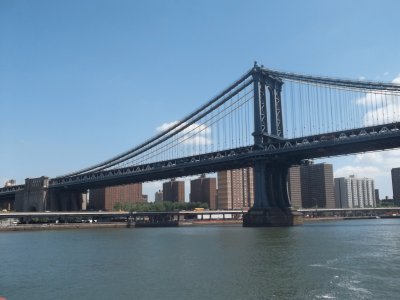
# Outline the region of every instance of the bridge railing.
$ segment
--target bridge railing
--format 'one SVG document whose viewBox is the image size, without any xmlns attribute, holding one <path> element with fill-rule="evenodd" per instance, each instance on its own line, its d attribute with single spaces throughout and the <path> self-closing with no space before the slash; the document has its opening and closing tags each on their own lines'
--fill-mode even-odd
<svg viewBox="0 0 400 300">
<path fill-rule="evenodd" d="M 24 189 L 25 185 L 15 185 L 11 186 L 7 186 L 2 188 L 0 188 L 0 196 L 8 195 L 9 194 L 13 194 L 18 191 L 20 191 Z"/>
</svg>

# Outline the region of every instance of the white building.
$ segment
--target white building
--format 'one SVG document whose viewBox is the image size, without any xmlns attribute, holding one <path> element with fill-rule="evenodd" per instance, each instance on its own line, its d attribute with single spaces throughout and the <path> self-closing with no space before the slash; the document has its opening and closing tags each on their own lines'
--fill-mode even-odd
<svg viewBox="0 0 400 300">
<path fill-rule="evenodd" d="M 376 206 L 374 180 L 369 178 L 356 178 L 353 174 L 352 176 L 345 178 L 346 177 L 334 178 L 335 199 L 335 203 L 337 208 L 355 208 L 374 207 Z"/>
</svg>

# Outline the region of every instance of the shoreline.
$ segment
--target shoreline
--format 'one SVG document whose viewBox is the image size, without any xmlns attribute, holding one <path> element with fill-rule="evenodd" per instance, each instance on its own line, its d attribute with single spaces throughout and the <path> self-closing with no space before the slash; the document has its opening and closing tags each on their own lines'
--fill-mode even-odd
<svg viewBox="0 0 400 300">
<path fill-rule="evenodd" d="M 57 230 L 80 229 L 88 229 L 115 228 L 142 228 L 171 227 L 169 226 L 145 226 L 135 227 L 135 224 L 130 225 L 125 222 L 121 222 L 117 223 L 78 223 L 56 224 L 52 223 L 48 224 L 22 224 L 14 225 L 0 226 L 0 232 L 11 231 L 28 231 L 51 230 Z M 178 227 L 197 226 L 224 225 L 242 224 L 242 221 L 236 220 L 220 221 L 217 220 L 213 221 L 206 221 L 180 222 Z"/>
<path fill-rule="evenodd" d="M 321 217 L 309 218 L 303 217 L 303 222 L 306 223 L 318 222 L 329 221 L 341 220 L 345 220 L 345 218 L 343 217 Z"/>
<path fill-rule="evenodd" d="M 135 227 L 135 224 L 130 225 L 125 222 L 121 222 L 117 223 L 78 223 L 56 224 L 52 223 L 48 224 L 22 224 L 14 225 L 0 226 L 0 232 L 4 231 L 28 231 L 51 230 L 57 230 L 80 229 L 90 229 L 97 228 L 95 229 L 108 228 L 149 228 L 172 227 L 170 226 L 141 226 Z M 214 220 L 212 221 L 188 221 L 180 222 L 177 227 L 198 226 L 227 225 L 238 225 L 242 224 L 242 220 Z"/>
<path fill-rule="evenodd" d="M 0 232 L 5 231 L 26 231 L 49 230 L 61 230 L 76 229 L 109 228 L 128 228 L 127 223 L 94 223 L 90 224 L 86 223 L 78 223 L 56 224 L 51 223 L 49 224 L 20 224 L 16 225 L 0 226 Z"/>
<path fill-rule="evenodd" d="M 107 222 L 102 223 L 76 223 L 56 224 L 52 223 L 48 224 L 22 224 L 14 225 L 0 226 L 0 232 L 15 231 L 28 231 L 51 230 L 85 229 L 89 229 L 114 228 L 141 228 L 134 225 L 135 224 L 130 225 L 125 222 Z M 205 220 L 202 221 L 198 220 L 193 221 L 181 221 L 177 227 L 198 226 L 228 225 L 241 225 L 243 220 L 211 220 L 213 221 Z M 354 220 L 377 219 L 374 217 L 356 217 L 352 218 L 346 217 L 324 217 L 320 218 L 303 218 L 304 223 L 309 223 L 331 221 L 350 220 Z M 151 228 L 162 227 L 170 227 L 168 226 L 142 226 L 145 227 Z"/>
</svg>

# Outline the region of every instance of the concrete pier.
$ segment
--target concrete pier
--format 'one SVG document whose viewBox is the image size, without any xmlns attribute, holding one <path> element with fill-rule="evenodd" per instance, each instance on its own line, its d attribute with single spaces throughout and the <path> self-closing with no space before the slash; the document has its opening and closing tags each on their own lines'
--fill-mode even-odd
<svg viewBox="0 0 400 300">
<path fill-rule="evenodd" d="M 248 213 L 243 216 L 243 227 L 273 227 L 286 226 L 303 225 L 303 218 L 302 214 L 294 210 L 288 209 L 274 208 L 258 209 L 252 208 Z"/>
</svg>

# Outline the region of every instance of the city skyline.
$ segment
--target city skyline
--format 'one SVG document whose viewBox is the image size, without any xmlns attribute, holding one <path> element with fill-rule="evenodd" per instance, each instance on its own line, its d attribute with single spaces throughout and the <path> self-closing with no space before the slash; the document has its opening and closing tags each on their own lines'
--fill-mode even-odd
<svg viewBox="0 0 400 300">
<path fill-rule="evenodd" d="M 346 170 L 342 171 L 343 170 L 335 171 L 333 173 L 333 178 L 345 177 L 349 177 L 353 175 L 362 178 L 367 177 L 372 178 L 375 182 L 375 188 L 379 190 L 379 192 L 381 199 L 388 197 L 389 199 L 393 198 L 393 192 L 391 178 L 391 168 L 388 164 L 388 175 L 381 176 L 381 180 L 377 180 L 372 176 L 367 175 L 376 173 L 373 169 L 371 172 L 364 173 L 361 168 L 352 168 L 346 167 Z M 148 183 L 147 188 L 144 193 L 149 195 L 149 201 L 153 201 L 155 193 L 159 190 L 162 190 L 162 186 L 164 182 L 168 182 L 169 178 L 168 180 L 157 182 L 152 182 Z M 185 201 L 188 202 L 189 201 L 190 187 L 190 181 L 198 178 L 201 174 L 197 175 L 177 178 L 177 180 L 183 180 L 185 183 Z M 383 180 L 390 181 L 387 189 L 382 189 L 379 183 Z M 328 160 L 315 160 L 316 164 L 325 162 L 330 164 L 332 160 Z M 217 173 L 206 173 L 207 177 L 217 178 Z M 333 163 L 333 170 L 337 169 Z M 385 192 L 388 191 L 388 193 Z"/>
<path fill-rule="evenodd" d="M 377 190 L 374 185 L 374 180 L 366 177 L 359 178 L 355 175 L 333 178 L 332 165 L 324 163 L 316 164 L 311 162 L 302 166 L 294 166 L 289 169 L 288 182 L 288 190 L 292 205 L 295 209 L 316 207 L 323 208 L 342 208 L 375 207 L 381 199 L 377 198 Z M 254 199 L 253 168 L 243 168 L 218 172 L 217 178 L 207 177 L 203 174 L 190 181 L 189 197 L 185 202 L 207 203 L 210 209 L 247 209 L 252 206 Z M 173 179 L 163 184 L 163 189 L 155 193 L 156 202 L 165 201 L 177 201 L 179 192 L 178 183 L 183 189 L 183 181 Z M 138 199 L 147 196 L 139 193 L 140 197 L 127 194 L 127 188 L 142 184 L 129 184 L 112 187 L 113 191 L 110 195 L 122 195 L 122 198 L 112 197 L 114 205 L 117 202 L 125 203 L 129 198 Z M 400 168 L 392 169 L 393 187 L 398 180 Z M 167 192 L 169 200 L 163 198 L 165 188 Z M 110 207 L 98 206 L 102 209 L 110 210 Z M 175 189 L 170 188 L 176 185 Z"/>
<path fill-rule="evenodd" d="M 0 73 L 2 110 L 10 113 L 3 114 L 0 120 L 0 133 L 8 139 L 0 149 L 0 185 L 11 178 L 21 185 L 26 177 L 57 176 L 97 163 L 124 151 L 154 135 L 158 129 L 174 122 L 205 102 L 251 67 L 254 60 L 272 69 L 363 80 L 374 80 L 400 83 L 400 41 L 391 37 L 396 36 L 397 12 L 400 8 L 396 1 L 384 1 L 385 6 L 372 1 L 365 1 L 363 6 L 343 1 L 324 3 L 309 1 L 302 3 L 271 3 L 260 1 L 248 3 L 213 2 L 171 4 L 155 1 L 150 4 L 121 2 L 120 6 L 110 3 L 97 4 L 93 1 L 86 1 L 78 8 L 67 1 L 58 1 L 57 5 L 48 1 L 37 1 L 33 4 L 25 1 L 3 1 L 0 8 L 1 19 Z M 319 160 L 334 164 L 334 177 L 354 175 L 373 177 L 382 197 L 391 196 L 390 169 L 400 166 L 400 151 L 393 150 Z M 143 183 L 144 192 L 152 199 L 162 183 Z M 278 13 L 265 18 L 265 11 L 286 12 L 284 23 Z M 280 24 L 275 30 L 268 29 L 272 24 Z M 308 13 L 299 14 L 300 10 Z"/>
</svg>

